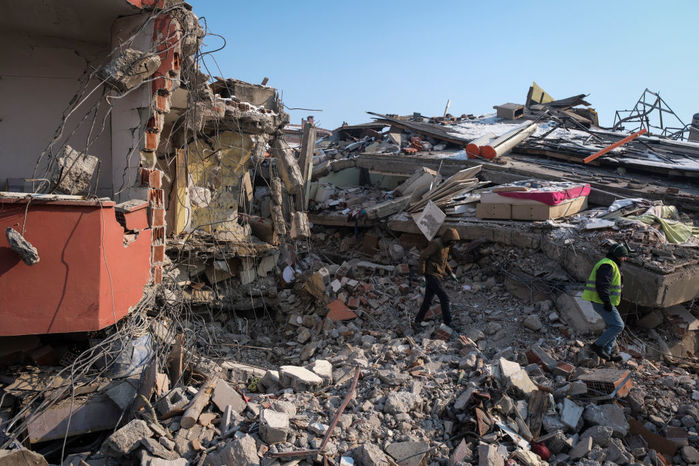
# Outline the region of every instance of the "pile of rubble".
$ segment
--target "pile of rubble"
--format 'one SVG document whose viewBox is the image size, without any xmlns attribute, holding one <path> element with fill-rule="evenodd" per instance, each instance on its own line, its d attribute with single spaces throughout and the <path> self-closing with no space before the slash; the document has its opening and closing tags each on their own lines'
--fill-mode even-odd
<svg viewBox="0 0 699 466">
<path fill-rule="evenodd" d="M 406 235 L 400 242 L 375 230 L 359 238 L 334 230 L 316 230 L 306 252 L 300 251 L 291 283 L 279 285 L 277 325 L 265 318 L 249 322 L 241 333 L 241 319 L 221 312 L 204 323 L 186 322 L 184 331 L 198 336 L 189 347 L 173 343 L 157 364 L 144 365 L 141 375 L 110 379 L 92 395 L 84 387 L 76 389 L 76 404 L 85 396 L 105 396 L 117 411 L 134 414 L 111 426 L 94 447 L 75 445 L 63 464 L 194 464 L 308 464 L 325 461 L 341 465 L 497 464 L 695 464 L 699 445 L 696 374 L 697 366 L 680 358 L 650 361 L 647 356 L 661 356 L 635 338 L 627 336 L 619 343 L 625 363 L 607 367 L 585 348 L 581 334 L 567 321 L 570 310 L 517 285 L 515 269 L 546 268 L 543 285 L 563 287 L 569 279 L 560 266 L 536 252 L 516 251 L 481 241 L 456 245 L 452 263 L 460 282 L 446 285 L 455 303 L 455 326 L 462 335 L 439 323 L 439 306 L 433 307 L 421 332 L 415 335 L 409 325 L 423 292 L 414 270 L 423 237 Z M 3 389 L 17 405 L 34 387 L 13 382 Z M 167 340 L 168 318 L 151 324 L 152 340 Z M 29 434 L 64 411 L 54 407 L 36 417 Z M 668 323 L 659 322 L 651 332 L 669 332 Z M 31 454 L 26 450 L 12 450 L 9 457 Z"/>
</svg>

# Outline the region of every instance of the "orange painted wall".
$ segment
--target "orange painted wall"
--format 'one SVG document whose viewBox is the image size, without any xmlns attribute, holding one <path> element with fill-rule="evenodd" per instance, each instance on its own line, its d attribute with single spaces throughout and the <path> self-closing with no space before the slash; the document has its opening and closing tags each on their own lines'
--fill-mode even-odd
<svg viewBox="0 0 699 466">
<path fill-rule="evenodd" d="M 41 262 L 28 267 L 8 245 L 4 229 L 12 227 L 21 232 L 27 202 L 0 198 L 0 336 L 76 332 L 99 330 L 123 318 L 142 297 L 144 287 L 150 279 L 150 259 L 151 231 L 147 229 L 140 232 L 137 239 L 125 247 L 123 227 L 115 220 L 114 202 L 102 202 L 103 208 L 95 201 L 31 202 L 26 219 L 25 238 L 37 248 Z M 148 210 L 142 209 L 126 215 L 146 217 Z"/>
</svg>

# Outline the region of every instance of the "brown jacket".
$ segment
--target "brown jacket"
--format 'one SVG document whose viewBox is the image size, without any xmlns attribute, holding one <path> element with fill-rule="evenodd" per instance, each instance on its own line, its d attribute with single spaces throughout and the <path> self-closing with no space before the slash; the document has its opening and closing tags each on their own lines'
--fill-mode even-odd
<svg viewBox="0 0 699 466">
<path fill-rule="evenodd" d="M 423 251 L 420 255 L 418 265 L 418 272 L 421 274 L 431 275 L 442 278 L 445 272 L 454 273 L 448 263 L 448 258 L 451 247 L 444 244 L 444 242 L 460 240 L 458 234 L 454 229 L 448 229 L 441 238 L 433 239 Z"/>
</svg>

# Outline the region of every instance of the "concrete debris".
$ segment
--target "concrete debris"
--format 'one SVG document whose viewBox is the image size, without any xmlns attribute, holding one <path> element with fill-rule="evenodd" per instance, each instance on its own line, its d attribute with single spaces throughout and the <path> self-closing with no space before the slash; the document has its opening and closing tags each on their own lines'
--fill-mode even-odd
<svg viewBox="0 0 699 466">
<path fill-rule="evenodd" d="M 99 163 L 99 159 L 95 156 L 82 153 L 74 149 L 70 145 L 65 145 L 62 153 L 58 158 L 58 167 L 59 171 L 54 181 L 56 190 L 62 193 L 72 195 L 83 194 L 87 192 Z"/>
<path fill-rule="evenodd" d="M 6 230 L 6 236 L 10 249 L 16 253 L 24 262 L 26 264 L 31 266 L 39 262 L 40 258 L 37 249 L 18 232 L 14 228 L 8 227 Z"/>
<path fill-rule="evenodd" d="M 278 412 L 270 409 L 264 409 L 260 416 L 260 432 L 263 439 L 266 443 L 271 444 L 278 443 L 286 441 L 287 436 L 289 429 L 289 418 L 287 414 L 282 412 Z"/>
<path fill-rule="evenodd" d="M 102 445 L 102 451 L 107 455 L 113 457 L 120 457 L 128 454 L 138 447 L 142 439 L 150 438 L 153 434 L 145 421 L 141 420 L 135 419 L 119 429 L 108 437 Z"/>
<path fill-rule="evenodd" d="M 0 450 L 0 466 L 14 466 L 18 465 L 35 466 L 48 466 L 48 463 L 42 455 L 27 449 L 20 449 L 16 450 Z"/>
<path fill-rule="evenodd" d="M 145 80 L 154 74 L 161 64 L 161 60 L 159 54 L 148 53 L 129 48 L 126 48 L 118 54 L 105 66 L 98 72 L 98 76 L 108 84 L 121 92 L 125 92 L 138 86 Z"/>
</svg>

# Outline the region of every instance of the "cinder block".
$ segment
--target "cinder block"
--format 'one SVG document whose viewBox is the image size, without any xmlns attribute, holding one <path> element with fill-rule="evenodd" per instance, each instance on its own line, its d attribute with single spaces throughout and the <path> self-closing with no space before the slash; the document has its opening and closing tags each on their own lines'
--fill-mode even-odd
<svg viewBox="0 0 699 466">
<path fill-rule="evenodd" d="M 161 418 L 168 418 L 176 415 L 182 412 L 189 403 L 189 399 L 186 395 L 184 388 L 179 387 L 172 390 L 156 403 L 156 409 Z"/>
</svg>

